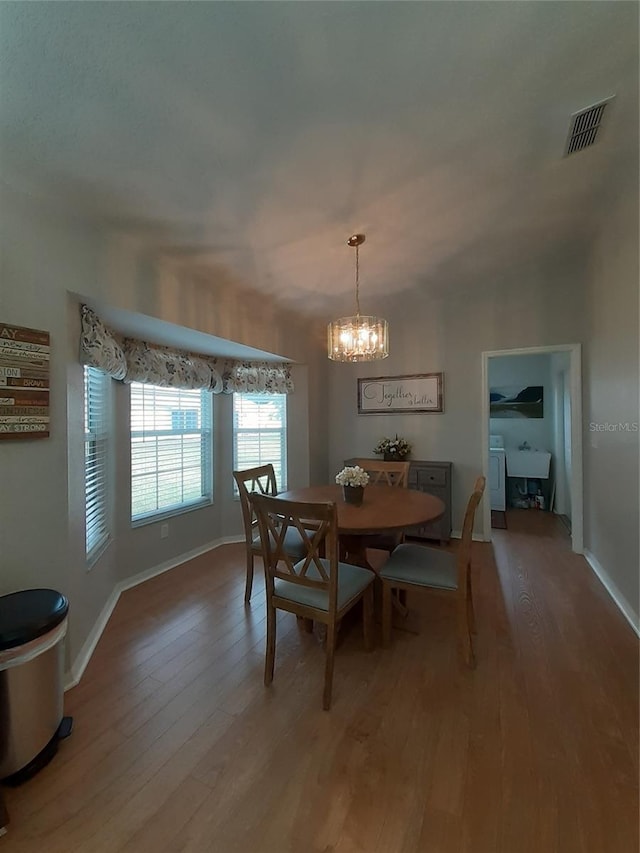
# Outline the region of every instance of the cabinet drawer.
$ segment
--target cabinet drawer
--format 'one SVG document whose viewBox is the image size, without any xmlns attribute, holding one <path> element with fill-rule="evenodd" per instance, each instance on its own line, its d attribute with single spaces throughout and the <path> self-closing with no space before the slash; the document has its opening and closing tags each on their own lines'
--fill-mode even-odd
<svg viewBox="0 0 640 853">
<path fill-rule="evenodd" d="M 422 526 L 419 529 L 419 534 L 421 538 L 440 540 L 449 540 L 449 531 L 446 530 L 443 520 L 438 520 Z"/>
<path fill-rule="evenodd" d="M 449 501 L 448 492 L 446 488 L 440 488 L 433 486 L 425 487 L 419 490 L 440 499 L 445 504 L 445 513 L 449 506 Z"/>
<path fill-rule="evenodd" d="M 417 460 L 411 463 L 408 483 L 409 487 L 432 495 L 442 500 L 444 507 L 444 513 L 442 517 L 429 523 L 405 529 L 405 536 L 419 540 L 434 540 L 444 542 L 449 541 L 451 532 L 451 463 Z"/>
<path fill-rule="evenodd" d="M 450 526 L 446 523 L 446 519 L 443 518 L 426 524 L 405 529 L 404 533 L 408 539 L 449 541 L 450 537 Z"/>
<path fill-rule="evenodd" d="M 447 474 L 446 470 L 437 468 L 416 469 L 416 484 L 419 489 L 427 489 L 434 486 L 445 487 L 447 480 Z"/>
</svg>

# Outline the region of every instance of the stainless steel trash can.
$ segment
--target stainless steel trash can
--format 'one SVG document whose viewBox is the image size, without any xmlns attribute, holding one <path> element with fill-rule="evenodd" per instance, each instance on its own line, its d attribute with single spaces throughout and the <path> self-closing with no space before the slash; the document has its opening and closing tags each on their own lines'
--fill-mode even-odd
<svg viewBox="0 0 640 853">
<path fill-rule="evenodd" d="M 6 781 L 22 774 L 27 778 L 50 760 L 57 750 L 58 731 L 63 719 L 64 638 L 67 630 L 68 601 L 63 595 L 51 589 L 29 589 L 0 597 L 0 779 Z"/>
</svg>

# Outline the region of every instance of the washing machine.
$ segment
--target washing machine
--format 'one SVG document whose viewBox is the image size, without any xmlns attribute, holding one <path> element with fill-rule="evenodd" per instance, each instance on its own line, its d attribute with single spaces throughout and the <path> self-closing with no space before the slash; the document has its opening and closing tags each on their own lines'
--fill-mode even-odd
<svg viewBox="0 0 640 853">
<path fill-rule="evenodd" d="M 499 435 L 490 435 L 489 464 L 489 483 L 491 506 L 491 510 L 505 511 L 506 507 L 506 494 L 505 453 L 503 436 Z"/>
</svg>

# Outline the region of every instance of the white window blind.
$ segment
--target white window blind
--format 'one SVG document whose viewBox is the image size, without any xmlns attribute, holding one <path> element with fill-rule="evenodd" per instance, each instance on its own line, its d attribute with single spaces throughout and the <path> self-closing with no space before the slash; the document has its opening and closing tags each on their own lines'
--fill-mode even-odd
<svg viewBox="0 0 640 853">
<path fill-rule="evenodd" d="M 247 394 L 235 393 L 233 398 L 234 470 L 241 470 L 269 463 L 273 463 L 278 490 L 282 491 L 287 489 L 286 423 L 286 394 Z"/>
<path fill-rule="evenodd" d="M 85 443 L 85 532 L 87 560 L 91 561 L 99 554 L 110 538 L 108 456 L 109 448 L 110 404 L 110 378 L 104 373 L 96 368 L 84 366 L 84 421 Z"/>
<path fill-rule="evenodd" d="M 161 387 L 143 383 L 131 383 L 130 388 L 132 521 L 140 521 L 171 514 L 196 505 L 211 503 L 212 493 L 212 413 L 211 394 L 203 390 L 190 390 Z"/>
</svg>

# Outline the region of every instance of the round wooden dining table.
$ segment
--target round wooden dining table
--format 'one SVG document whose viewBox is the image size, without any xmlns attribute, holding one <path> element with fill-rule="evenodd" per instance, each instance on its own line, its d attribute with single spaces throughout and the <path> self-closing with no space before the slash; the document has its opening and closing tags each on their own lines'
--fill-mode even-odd
<svg viewBox="0 0 640 853">
<path fill-rule="evenodd" d="M 444 504 L 439 498 L 421 491 L 383 485 L 369 485 L 365 487 L 363 503 L 358 506 L 345 502 L 341 486 L 332 484 L 292 489 L 278 494 L 279 498 L 293 501 L 316 502 L 331 501 L 336 503 L 338 531 L 346 552 L 346 561 L 372 568 L 366 557 L 366 549 L 362 538 L 368 534 L 391 532 L 433 521 L 441 517 L 445 510 Z"/>
</svg>

